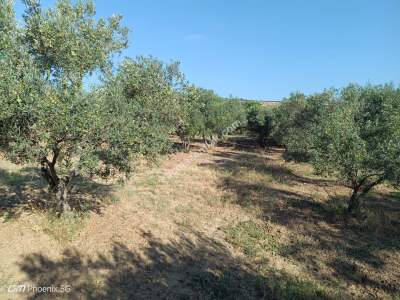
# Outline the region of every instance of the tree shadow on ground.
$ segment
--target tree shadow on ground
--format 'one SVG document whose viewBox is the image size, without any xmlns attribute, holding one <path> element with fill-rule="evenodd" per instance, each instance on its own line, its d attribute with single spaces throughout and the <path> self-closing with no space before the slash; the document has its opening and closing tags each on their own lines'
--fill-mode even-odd
<svg viewBox="0 0 400 300">
<path fill-rule="evenodd" d="M 372 194 L 363 207 L 363 214 L 355 217 L 348 216 L 345 212 L 345 205 L 346 199 L 342 197 L 331 197 L 326 202 L 313 199 L 312 192 L 307 192 L 303 190 L 304 185 L 312 185 L 316 188 L 333 189 L 337 188 L 335 181 L 297 175 L 282 164 L 269 160 L 266 154 L 260 155 L 253 151 L 245 152 L 243 148 L 240 152 L 233 150 L 214 153 L 216 165 L 206 163 L 202 166 L 215 168 L 221 171 L 224 177 L 220 185 L 221 189 L 233 193 L 232 201 L 244 207 L 257 207 L 265 220 L 288 228 L 290 242 L 282 247 L 280 254 L 299 263 L 309 270 L 317 278 L 321 278 L 323 273 L 327 276 L 326 280 L 330 282 L 335 275 L 341 277 L 341 266 L 354 265 L 363 266 L 354 273 L 354 282 L 369 293 L 381 292 L 392 294 L 400 291 L 400 276 L 396 267 L 400 258 L 400 203 L 396 201 L 389 201 L 386 196 L 378 198 Z M 352 272 L 347 272 L 348 277 L 342 276 L 344 282 L 351 281 Z M 249 177 L 250 172 L 257 174 Z M 276 150 L 268 149 L 269 153 Z M 341 263 L 337 263 L 340 257 Z M 360 276 L 364 279 L 359 280 Z"/>
<path fill-rule="evenodd" d="M 19 265 L 21 269 L 35 286 L 60 286 L 71 285 L 71 291 L 61 296 L 67 299 L 331 299 L 331 297 L 310 283 L 297 279 L 277 270 L 260 273 L 245 263 L 233 257 L 225 246 L 217 240 L 206 237 L 201 233 L 186 227 L 185 232 L 178 233 L 178 238 L 168 241 L 163 241 L 154 237 L 149 233 L 142 233 L 148 239 L 148 245 L 145 249 L 133 251 L 123 244 L 114 242 L 110 252 L 87 256 L 74 249 L 69 249 L 64 252 L 62 258 L 54 260 L 40 254 L 32 254 L 25 257 Z M 32 294 L 30 299 L 47 299 L 54 298 L 54 294 Z"/>
<path fill-rule="evenodd" d="M 236 136 L 232 136 L 227 139 L 218 143 L 219 146 L 224 147 L 228 147 L 233 148 L 233 149 L 238 151 L 255 152 L 259 151 L 260 147 L 259 143 L 255 140 L 255 138 L 250 137 Z"/>
<path fill-rule="evenodd" d="M 12 211 L 19 207 L 24 206 L 40 197 L 36 192 L 45 188 L 45 181 L 38 180 L 38 175 L 33 168 L 27 168 L 17 172 L 11 172 L 6 170 L 0 169 L 0 213 L 7 211 L 11 212 Z M 25 191 L 29 190 L 29 192 Z"/>
<path fill-rule="evenodd" d="M 213 163 L 202 165 L 230 172 L 234 175 L 238 172 L 243 171 L 254 171 L 263 174 L 270 175 L 272 180 L 280 182 L 288 183 L 315 184 L 321 186 L 333 185 L 334 181 L 328 179 L 307 177 L 296 174 L 283 164 L 271 164 L 271 159 L 266 156 L 265 153 L 275 154 L 280 153 L 279 149 L 272 148 L 265 151 L 258 149 L 258 151 L 248 152 L 243 150 L 239 152 L 232 149 L 232 151 L 214 151 L 213 156 L 217 158 Z"/>
<path fill-rule="evenodd" d="M 47 184 L 40 175 L 37 168 L 26 167 L 16 171 L 9 171 L 0 169 L 0 217 L 5 215 L 6 219 L 18 217 L 25 211 L 30 211 L 34 208 L 43 209 L 48 209 L 51 205 L 50 197 Z M 77 176 L 74 180 L 71 190 L 69 194 L 71 206 L 74 210 L 85 211 L 92 210 L 90 211 L 100 212 L 101 208 L 110 198 L 114 188 L 113 185 L 100 183 L 85 177 Z"/>
<path fill-rule="evenodd" d="M 396 192 L 392 192 L 390 195 L 390 199 L 395 202 L 400 202 L 400 191 L 394 191 Z"/>
<path fill-rule="evenodd" d="M 202 139 L 192 139 L 190 144 L 188 148 L 185 148 L 185 147 L 182 142 L 178 141 L 179 142 L 174 142 L 172 148 L 173 152 L 193 152 L 202 153 L 207 152 L 208 148 L 207 147 Z"/>
<path fill-rule="evenodd" d="M 362 268 L 359 264 L 344 259 L 338 258 L 334 258 L 329 264 L 335 271 L 336 276 L 339 276 L 345 279 L 346 281 L 361 285 L 372 287 L 373 289 L 377 289 L 384 290 L 389 293 L 394 294 L 399 291 L 399 286 L 394 282 L 382 280 L 371 279 L 369 275 Z"/>
</svg>

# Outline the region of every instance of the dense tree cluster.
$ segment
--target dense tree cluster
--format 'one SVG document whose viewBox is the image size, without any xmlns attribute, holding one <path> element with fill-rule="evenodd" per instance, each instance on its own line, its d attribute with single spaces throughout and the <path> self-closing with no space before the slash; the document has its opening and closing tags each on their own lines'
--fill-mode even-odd
<svg viewBox="0 0 400 300">
<path fill-rule="evenodd" d="M 380 86 L 369 86 L 363 87 L 351 85 L 340 91 L 338 98 L 334 103 L 328 113 L 324 113 L 318 124 L 318 130 L 314 132 L 311 154 L 313 164 L 316 170 L 322 173 L 328 173 L 338 175 L 341 180 L 353 190 L 352 194 L 349 200 L 349 212 L 359 207 L 361 196 L 367 193 L 375 186 L 385 181 L 399 186 L 400 182 L 400 90 L 390 85 Z"/>
<path fill-rule="evenodd" d="M 247 113 L 249 130 L 258 134 L 262 143 L 276 144 L 284 147 L 286 151 L 285 155 L 288 159 L 292 159 L 311 162 L 318 173 L 336 175 L 338 179 L 353 191 L 349 201 L 348 210 L 352 211 L 358 208 L 360 203 L 360 197 L 384 181 L 399 186 L 400 168 L 400 90 L 392 85 L 375 86 L 369 85 L 364 87 L 356 85 L 350 85 L 340 90 L 327 90 L 323 92 L 307 96 L 300 93 L 296 93 L 283 100 L 279 106 L 268 110 L 254 103 L 248 105 Z"/>
<path fill-rule="evenodd" d="M 187 147 L 194 136 L 202 136 L 206 142 L 216 136 L 223 136 L 224 128 L 244 116 L 240 102 L 226 100 L 209 91 L 201 89 L 189 84 L 180 70 L 177 62 L 166 64 L 152 57 L 127 58 L 113 71 L 113 56 L 127 46 L 127 29 L 121 26 L 121 16 L 113 16 L 106 20 L 96 18 L 93 2 L 78 1 L 74 4 L 68 0 L 59 0 L 53 8 L 43 10 L 38 0 L 25 0 L 24 26 L 17 26 L 12 0 L 0 0 L 0 104 L 2 108 L 0 115 L 0 127 L 1 131 L 0 146 L 8 159 L 17 163 L 37 163 L 40 167 L 43 178 L 47 181 L 54 199 L 52 203 L 61 211 L 69 210 L 68 191 L 75 175 L 108 177 L 120 173 L 130 174 L 133 159 L 140 155 L 150 158 L 168 150 L 171 145 L 170 135 L 177 134 Z M 101 83 L 90 91 L 84 88 L 84 79 L 94 73 L 101 74 Z"/>
</svg>

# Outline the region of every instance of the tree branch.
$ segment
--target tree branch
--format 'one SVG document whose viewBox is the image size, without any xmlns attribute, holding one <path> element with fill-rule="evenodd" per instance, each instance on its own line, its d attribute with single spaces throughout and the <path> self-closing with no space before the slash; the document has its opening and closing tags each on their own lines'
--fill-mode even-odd
<svg viewBox="0 0 400 300">
<path fill-rule="evenodd" d="M 383 176 L 381 177 L 376 180 L 371 182 L 363 188 L 362 187 L 361 195 L 363 195 L 367 193 L 375 186 L 383 182 L 384 178 Z"/>
</svg>

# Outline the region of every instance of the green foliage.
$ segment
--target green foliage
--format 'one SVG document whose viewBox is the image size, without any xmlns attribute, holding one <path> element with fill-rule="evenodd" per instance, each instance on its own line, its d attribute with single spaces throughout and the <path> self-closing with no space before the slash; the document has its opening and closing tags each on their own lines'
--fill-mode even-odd
<svg viewBox="0 0 400 300">
<path fill-rule="evenodd" d="M 202 136 L 206 145 L 210 140 L 211 143 L 217 139 L 221 139 L 235 131 L 239 126 L 245 123 L 245 111 L 241 102 L 236 99 L 225 99 L 218 96 L 213 91 L 189 86 L 182 95 L 183 102 L 181 107 L 188 112 L 177 133 L 183 141 L 187 141 L 198 135 Z"/>
<path fill-rule="evenodd" d="M 92 2 L 78 2 L 75 6 L 68 1 L 58 1 L 55 9 L 42 10 L 38 2 L 26 0 L 25 25 L 22 29 L 11 25 L 7 37 L 15 34 L 16 38 L 11 38 L 6 56 L 1 62 L 0 75 L 2 79 L 0 89 L 0 103 L 4 109 L 1 115 L 0 123 L 3 133 L 1 146 L 9 159 L 15 162 L 39 163 L 42 168 L 42 174 L 49 184 L 51 190 L 57 197 L 58 205 L 68 207 L 66 200 L 68 186 L 72 176 L 78 172 L 90 174 L 96 173 L 106 176 L 111 175 L 111 169 L 115 168 L 124 171 L 129 171 L 129 163 L 131 155 L 129 135 L 125 136 L 115 126 L 114 120 L 118 117 L 100 98 L 89 95 L 83 90 L 83 77 L 98 69 L 104 70 L 110 63 L 110 56 L 126 45 L 126 30 L 119 25 L 120 17 L 111 17 L 108 23 L 101 19 L 97 23 L 94 19 L 94 8 Z"/>
<path fill-rule="evenodd" d="M 134 140 L 134 152 L 150 157 L 154 157 L 158 154 L 169 149 L 171 143 L 169 137 L 175 131 L 188 109 L 183 109 L 181 103 L 183 102 L 181 93 L 185 88 L 185 84 L 183 75 L 179 69 L 179 64 L 175 62 L 170 64 L 166 64 L 152 57 L 139 57 L 135 60 L 131 59 L 124 60 L 116 74 L 108 75 L 100 92 L 108 106 L 112 107 L 113 111 L 118 111 L 121 119 L 121 127 L 125 121 L 126 127 L 131 133 Z"/>
<path fill-rule="evenodd" d="M 166 64 L 152 57 L 141 57 L 123 60 L 116 73 L 112 72 L 112 56 L 127 45 L 127 29 L 120 26 L 121 16 L 113 16 L 107 20 L 95 18 L 95 8 L 91 1 L 79 1 L 74 4 L 67 0 L 59 0 L 54 7 L 44 10 L 37 0 L 25 0 L 24 27 L 16 26 L 12 1 L 1 0 L 0 23 L 1 27 L 0 94 L 0 128 L 2 132 L 0 146 L 8 159 L 18 163 L 35 163 L 41 166 L 41 171 L 55 197 L 58 209 L 62 211 L 68 208 L 67 192 L 73 177 L 78 173 L 82 175 L 109 177 L 121 172 L 129 174 L 132 160 L 139 154 L 153 159 L 157 154 L 167 151 L 171 147 L 170 135 L 176 133 L 186 142 L 199 134 L 211 140 L 214 134 L 222 137 L 233 122 L 240 120 L 243 113 L 242 107 L 238 101 L 225 101 L 212 92 L 196 88 L 187 84 L 177 62 Z M 83 80 L 94 72 L 102 73 L 103 84 L 88 92 L 83 89 Z"/>
<path fill-rule="evenodd" d="M 300 93 L 294 93 L 287 98 L 283 99 L 279 107 L 275 108 L 274 113 L 275 117 L 274 124 L 274 131 L 273 135 L 277 142 L 281 145 L 286 146 L 287 138 L 291 133 L 292 129 L 303 125 L 299 121 L 299 116 L 304 109 L 305 109 L 306 103 L 305 95 Z"/>
<path fill-rule="evenodd" d="M 221 100 L 212 90 L 199 89 L 199 97 L 200 109 L 199 107 L 200 115 L 200 121 L 199 123 L 200 133 L 204 140 L 208 138 L 212 138 L 213 134 L 215 134 L 218 128 L 218 125 L 215 118 L 214 118 L 218 112 L 218 107 Z"/>
<path fill-rule="evenodd" d="M 314 94 L 309 96 L 299 93 L 292 94 L 287 98 L 282 101 L 281 105 L 274 109 L 273 126 L 273 131 L 272 135 L 277 143 L 285 147 L 287 157 L 302 161 L 308 161 L 311 157 L 311 150 L 313 137 L 318 129 L 318 125 L 331 108 L 334 98 L 334 90 L 328 90 L 321 93 Z"/>
<path fill-rule="evenodd" d="M 15 16 L 13 8 L 13 2 L 9 0 L 0 0 L 0 45 L 1 55 L 0 59 L 4 59 L 7 54 L 7 51 L 14 46 L 13 43 L 15 38 L 16 30 L 16 25 Z"/>
<path fill-rule="evenodd" d="M 400 135 L 399 90 L 390 85 L 362 87 L 351 85 L 340 92 L 329 90 L 309 96 L 299 93 L 292 94 L 275 108 L 265 108 L 258 102 L 223 98 L 210 91 L 187 84 L 177 62 L 166 64 L 152 57 L 140 57 L 124 60 L 116 71 L 112 71 L 112 57 L 127 45 L 127 29 L 121 26 L 121 16 L 112 16 L 108 20 L 95 18 L 95 9 L 92 1 L 79 1 L 73 4 L 68 0 L 59 0 L 54 7 L 44 10 L 36 0 L 25 0 L 24 26 L 17 26 L 12 1 L 0 0 L 0 131 L 0 147 L 8 159 L 18 163 L 35 163 L 41 166 L 42 175 L 47 181 L 60 206 L 67 207 L 67 188 L 73 176 L 79 173 L 83 175 L 109 177 L 121 172 L 127 174 L 131 171 L 131 162 L 139 155 L 151 158 L 170 149 L 172 134 L 177 134 L 187 149 L 192 138 L 200 135 L 208 145 L 241 127 L 256 136 L 260 145 L 277 144 L 285 147 L 287 156 L 300 160 L 311 160 L 318 172 L 338 174 L 353 191 L 349 209 L 358 207 L 358 198 L 376 185 L 386 180 L 396 184 L 400 183 Z M 102 75 L 102 84 L 88 92 L 83 87 L 83 79 L 95 72 Z"/>
<path fill-rule="evenodd" d="M 376 185 L 386 180 L 395 184 L 399 184 L 400 130 L 399 120 L 400 116 L 399 105 L 400 107 L 399 89 L 395 89 L 392 85 L 362 87 L 355 85 L 349 85 L 338 93 L 334 90 L 329 90 L 308 96 L 298 93 L 291 95 L 275 108 L 271 116 L 272 124 L 272 136 L 278 144 L 283 145 L 286 150 L 286 156 L 298 160 L 310 160 L 318 173 L 332 174 L 336 175 L 348 186 L 352 189 L 353 193 L 349 200 L 349 212 L 359 207 L 359 197 L 365 194 Z M 258 124 L 253 121 L 248 124 Z"/>
<path fill-rule="evenodd" d="M 211 137 L 215 134 L 218 138 L 222 138 L 228 133 L 232 133 L 229 131 L 236 129 L 230 127 L 236 127 L 240 124 L 244 123 L 244 109 L 241 104 L 241 103 L 235 100 L 220 99 L 217 102 L 213 103 L 209 110 L 209 122 L 207 123 L 209 132 L 211 132 Z"/>
<path fill-rule="evenodd" d="M 181 100 L 180 104 L 181 110 L 181 117 L 178 122 L 176 132 L 179 137 L 183 143 L 186 150 L 189 148 L 191 139 L 195 138 L 201 131 L 203 127 L 203 120 L 202 115 L 200 110 L 201 106 L 200 99 L 200 90 L 192 85 L 186 85 L 180 94 Z"/>
<path fill-rule="evenodd" d="M 0 103 L 2 107 L 0 114 L 0 129 L 2 133 L 0 137 L 0 144 L 4 144 L 6 139 L 7 127 L 14 123 L 18 123 L 21 130 L 26 130 L 29 108 L 24 106 L 28 103 L 34 102 L 37 95 L 36 91 L 42 89 L 42 84 L 34 65 L 27 52 L 27 48 L 19 43 L 23 33 L 17 28 L 12 1 L 2 0 L 0 3 Z"/>
<path fill-rule="evenodd" d="M 315 134 L 312 152 L 314 158 L 313 163 L 317 171 L 321 173 L 331 173 L 336 174 L 354 191 L 349 201 L 349 211 L 355 210 L 359 205 L 359 197 L 367 193 L 370 189 L 386 180 L 398 185 L 400 181 L 400 91 L 391 85 L 359 87 L 353 84 L 343 89 L 333 111 L 322 119 Z"/>
<path fill-rule="evenodd" d="M 258 128 L 259 124 L 263 122 L 263 120 L 262 116 L 260 112 L 263 110 L 262 105 L 260 102 L 255 101 L 251 101 L 247 100 L 249 101 L 244 102 L 244 104 L 246 111 L 247 127 L 250 132 L 256 132 Z"/>
<path fill-rule="evenodd" d="M 273 112 L 270 108 L 263 107 L 260 102 L 252 101 L 246 101 L 244 105 L 245 105 L 246 115 L 246 125 L 247 131 L 256 136 L 257 141 L 261 146 L 265 146 L 268 144 L 276 144 L 275 140 L 271 137 L 273 121 L 274 117 Z"/>
<path fill-rule="evenodd" d="M 104 69 L 111 66 L 110 55 L 121 50 L 127 46 L 127 29 L 120 26 L 122 17 L 118 15 L 111 16 L 107 21 L 102 18 L 95 20 L 95 7 L 91 1 L 79 1 L 74 5 L 68 0 L 60 0 L 56 2 L 55 7 L 43 11 L 37 0 L 25 0 L 26 9 L 24 17 L 25 21 L 24 41 L 33 55 L 40 69 L 47 77 L 71 88 L 79 88 L 83 76 L 98 69 Z"/>
</svg>

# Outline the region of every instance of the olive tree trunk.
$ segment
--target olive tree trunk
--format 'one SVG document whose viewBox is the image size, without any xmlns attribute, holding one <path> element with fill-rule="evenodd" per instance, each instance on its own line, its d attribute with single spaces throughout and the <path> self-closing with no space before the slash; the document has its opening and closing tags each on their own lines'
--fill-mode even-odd
<svg viewBox="0 0 400 300">
<path fill-rule="evenodd" d="M 73 170 L 69 175 L 62 178 L 58 176 L 56 171 L 55 166 L 59 152 L 55 150 L 53 158 L 50 162 L 47 158 L 43 158 L 41 162 L 41 174 L 43 178 L 47 181 L 49 185 L 49 189 L 51 196 L 53 204 L 58 212 L 63 213 L 71 210 L 68 200 L 68 193 L 69 187 L 71 180 L 75 174 Z"/>
<path fill-rule="evenodd" d="M 350 198 L 349 197 L 348 206 L 348 212 L 351 213 L 358 209 L 360 205 L 360 199 L 359 201 L 360 194 L 359 196 L 358 191 L 354 190 L 353 191 L 353 192 Z"/>
<path fill-rule="evenodd" d="M 358 209 L 360 206 L 360 198 L 364 195 L 368 193 L 373 187 L 383 182 L 384 178 L 383 176 L 377 178 L 375 174 L 375 179 L 371 181 L 371 177 L 365 177 L 358 182 L 353 181 L 352 187 L 353 191 L 348 201 L 348 212 L 351 213 Z"/>
<path fill-rule="evenodd" d="M 208 151 L 209 146 L 208 141 L 204 133 L 202 136 L 203 137 L 203 141 L 205 146 L 205 150 L 206 148 Z"/>
</svg>

